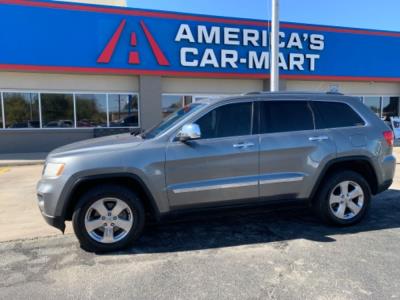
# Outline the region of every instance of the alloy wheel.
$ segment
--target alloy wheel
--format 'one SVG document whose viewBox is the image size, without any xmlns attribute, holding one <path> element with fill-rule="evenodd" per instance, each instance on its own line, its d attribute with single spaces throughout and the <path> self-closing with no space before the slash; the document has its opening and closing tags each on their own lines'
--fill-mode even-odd
<svg viewBox="0 0 400 300">
<path fill-rule="evenodd" d="M 85 215 L 85 228 L 89 236 L 94 240 L 100 243 L 109 244 L 118 242 L 128 235 L 134 224 L 134 219 L 132 211 L 125 201 L 115 198 L 104 198 L 96 201 L 90 206 Z"/>
<path fill-rule="evenodd" d="M 330 209 L 334 216 L 338 218 L 343 220 L 347 220 L 351 219 L 355 217 L 359 214 L 362 209 L 364 205 L 364 192 L 360 185 L 353 181 L 344 181 L 336 185 L 332 191 L 330 195 L 329 201 L 329 205 Z"/>
</svg>

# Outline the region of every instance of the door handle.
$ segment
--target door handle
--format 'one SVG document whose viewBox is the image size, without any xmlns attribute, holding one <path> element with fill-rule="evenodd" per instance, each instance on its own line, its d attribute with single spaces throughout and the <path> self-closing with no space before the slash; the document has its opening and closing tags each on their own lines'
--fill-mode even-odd
<svg viewBox="0 0 400 300">
<path fill-rule="evenodd" d="M 313 137 L 309 137 L 309 141 L 320 141 L 327 140 L 330 138 L 327 136 L 315 136 Z"/>
<path fill-rule="evenodd" d="M 236 144 L 233 144 L 234 149 L 235 148 L 242 149 L 246 149 L 252 147 L 256 146 L 255 145 L 254 143 L 240 143 Z"/>
</svg>

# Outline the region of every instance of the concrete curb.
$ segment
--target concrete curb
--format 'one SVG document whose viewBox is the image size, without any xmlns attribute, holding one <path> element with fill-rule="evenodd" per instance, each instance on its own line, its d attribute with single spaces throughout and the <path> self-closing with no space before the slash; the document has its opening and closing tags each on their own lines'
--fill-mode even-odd
<svg viewBox="0 0 400 300">
<path fill-rule="evenodd" d="M 21 161 L 22 160 L 15 161 L 1 161 L 0 159 L 0 167 L 7 167 L 24 166 L 39 165 L 43 165 L 45 161 L 46 160 L 37 160 Z"/>
<path fill-rule="evenodd" d="M 0 154 L 0 167 L 10 167 L 21 166 L 40 165 L 44 164 L 46 158 L 48 153 L 18 153 Z"/>
</svg>

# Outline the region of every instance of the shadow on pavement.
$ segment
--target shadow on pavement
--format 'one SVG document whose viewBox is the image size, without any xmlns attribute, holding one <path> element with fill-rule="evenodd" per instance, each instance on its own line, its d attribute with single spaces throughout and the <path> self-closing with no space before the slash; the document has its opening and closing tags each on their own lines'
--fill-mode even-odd
<svg viewBox="0 0 400 300">
<path fill-rule="evenodd" d="M 303 239 L 321 242 L 335 242 L 335 235 L 351 234 L 400 227 L 400 190 L 391 190 L 373 198 L 369 215 L 361 223 L 351 227 L 330 227 L 323 224 L 311 213 L 309 207 L 281 207 L 277 209 L 264 209 L 254 213 L 235 213 L 196 217 L 195 220 L 163 224 L 158 226 L 151 226 L 146 229 L 142 237 L 132 248 L 119 254 L 158 253 L 181 251 L 187 251 L 274 242 L 283 242 L 296 239 Z"/>
</svg>

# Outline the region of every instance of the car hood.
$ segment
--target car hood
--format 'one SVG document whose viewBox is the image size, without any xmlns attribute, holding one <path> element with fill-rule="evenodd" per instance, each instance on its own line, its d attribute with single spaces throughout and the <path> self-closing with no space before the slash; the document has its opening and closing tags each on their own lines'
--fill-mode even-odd
<svg viewBox="0 0 400 300">
<path fill-rule="evenodd" d="M 99 151 L 111 151 L 119 149 L 135 147 L 143 143 L 143 139 L 139 137 L 134 136 L 129 133 L 125 134 L 115 135 L 104 137 L 85 140 L 70 144 L 60 147 L 54 150 L 49 154 L 48 158 L 54 158 L 73 155 L 90 153 L 92 154 Z"/>
</svg>

